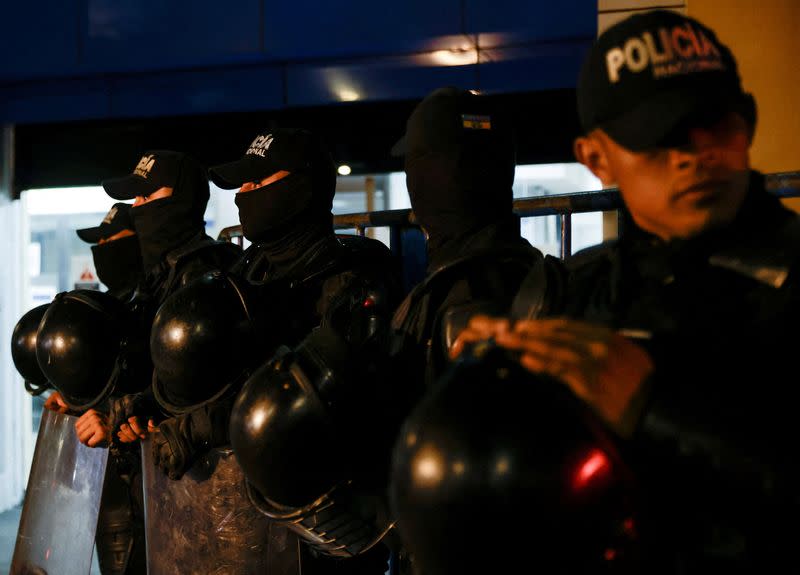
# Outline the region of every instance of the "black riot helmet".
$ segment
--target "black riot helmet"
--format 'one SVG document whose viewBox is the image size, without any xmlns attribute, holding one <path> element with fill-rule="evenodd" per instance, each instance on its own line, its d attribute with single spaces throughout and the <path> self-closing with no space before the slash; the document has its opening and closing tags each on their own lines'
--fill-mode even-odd
<svg viewBox="0 0 800 575">
<path fill-rule="evenodd" d="M 41 321 L 37 337 L 36 352 L 38 363 L 46 377 L 61 394 L 66 403 L 74 410 L 79 411 L 92 407 L 104 399 L 113 391 L 116 362 L 123 336 L 126 313 L 123 303 L 107 293 L 88 290 L 76 290 L 58 294 L 48 308 Z"/>
<path fill-rule="evenodd" d="M 174 414 L 182 413 L 219 398 L 231 390 L 240 379 L 248 365 L 254 343 L 250 309 L 246 283 L 229 274 L 212 271 L 169 296 L 160 307 L 153 322 L 150 335 L 150 349 L 154 367 L 153 386 L 156 399 L 163 408 Z"/>
<path fill-rule="evenodd" d="M 25 313 L 17 323 L 13 330 L 11 346 L 12 359 L 17 370 L 24 379 L 26 390 L 33 396 L 39 395 L 48 389 L 50 385 L 46 377 L 39 366 L 36 357 L 36 346 L 38 330 L 41 320 L 50 304 L 49 303 L 37 306 Z"/>
<path fill-rule="evenodd" d="M 234 405 L 230 422 L 230 439 L 236 457 L 248 481 L 263 498 L 281 508 L 300 508 L 310 505 L 348 477 L 353 449 L 337 449 L 344 441 L 339 408 L 344 402 L 340 400 L 348 395 L 353 381 L 349 374 L 347 346 L 331 329 L 319 328 L 311 333 L 295 351 L 283 347 L 274 358 L 263 365 L 246 382 Z"/>
<path fill-rule="evenodd" d="M 453 366 L 429 392 L 405 422 L 394 449 L 390 485 L 391 505 L 401 536 L 421 572 L 430 575 L 466 573 L 512 572 L 515 565 L 535 563 L 548 573 L 627 573 L 635 561 L 636 541 L 632 477 L 619 457 L 610 433 L 561 382 L 527 372 L 503 350 L 484 346 Z"/>
</svg>

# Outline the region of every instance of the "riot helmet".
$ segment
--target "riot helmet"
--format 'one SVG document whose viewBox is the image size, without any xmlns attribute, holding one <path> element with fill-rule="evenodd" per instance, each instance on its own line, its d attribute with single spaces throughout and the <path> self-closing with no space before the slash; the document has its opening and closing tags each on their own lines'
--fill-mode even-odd
<svg viewBox="0 0 800 575">
<path fill-rule="evenodd" d="M 391 527 L 384 501 L 385 481 L 376 490 L 358 471 L 359 458 L 370 452 L 363 437 L 363 425 L 357 430 L 370 406 L 354 397 L 360 395 L 359 382 L 350 369 L 351 360 L 345 342 L 330 328 L 320 327 L 315 330 L 293 351 L 285 347 L 250 377 L 237 398 L 231 415 L 230 434 L 232 447 L 247 480 L 248 494 L 255 507 L 272 519 L 284 522 L 318 553 L 339 558 L 351 557 L 364 553 L 381 540 Z"/>
<path fill-rule="evenodd" d="M 232 390 L 241 379 L 253 353 L 254 341 L 249 300 L 245 283 L 232 275 L 220 272 L 212 272 L 183 287 L 167 298 L 157 311 L 150 333 L 150 350 L 154 368 L 153 387 L 156 399 L 163 408 L 174 414 L 182 413 L 219 398 Z"/>
<path fill-rule="evenodd" d="M 123 338 L 126 312 L 123 303 L 108 293 L 86 290 L 75 290 L 58 294 L 48 308 L 41 321 L 36 344 L 36 355 L 38 363 L 46 377 L 59 392 L 71 409 L 78 411 L 88 409 L 106 398 L 113 390 L 118 356 Z"/>
<path fill-rule="evenodd" d="M 266 499 L 288 507 L 302 507 L 321 497 L 346 476 L 346 456 L 331 447 L 339 438 L 335 415 L 337 390 L 347 381 L 347 347 L 331 330 L 318 327 L 294 352 L 284 347 L 249 378 L 237 398 L 231 415 L 230 434 L 233 449 L 248 480 Z"/>
<path fill-rule="evenodd" d="M 36 357 L 36 350 L 37 336 L 41 320 L 50 305 L 49 303 L 37 306 L 25 313 L 16 324 L 12 333 L 11 351 L 14 364 L 17 370 L 24 379 L 26 390 L 33 396 L 39 395 L 51 387 L 46 377 L 39 366 Z"/>
<path fill-rule="evenodd" d="M 391 506 L 401 536 L 421 572 L 431 575 L 472 572 L 504 572 L 521 563 L 535 561 L 547 566 L 547 573 L 625 573 L 636 560 L 635 482 L 620 456 L 611 434 L 562 383 L 547 377 L 526 372 L 505 350 L 481 345 L 449 369 L 406 419 L 394 449 L 390 485 Z"/>
</svg>

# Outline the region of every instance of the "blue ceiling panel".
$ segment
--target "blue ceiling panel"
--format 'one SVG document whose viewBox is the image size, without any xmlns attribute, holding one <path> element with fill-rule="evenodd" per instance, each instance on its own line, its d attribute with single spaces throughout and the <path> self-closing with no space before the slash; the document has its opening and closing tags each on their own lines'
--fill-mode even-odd
<svg viewBox="0 0 800 575">
<path fill-rule="evenodd" d="M 464 42 L 462 25 L 461 0 L 407 0 L 400 2 L 381 2 L 373 0 L 341 0 L 337 2 L 314 0 L 265 0 L 264 21 L 264 38 L 267 57 L 288 60 L 349 57 L 354 56 L 376 56 L 460 46 Z"/>
<path fill-rule="evenodd" d="M 212 72 L 185 72 L 166 74 L 154 74 L 143 77 L 127 77 L 116 80 L 113 85 L 111 109 L 114 117 L 151 117 L 165 115 L 188 115 L 221 112 L 245 111 L 280 108 L 283 104 L 283 73 L 280 67 L 259 66 L 216 70 Z"/>
<path fill-rule="evenodd" d="M 558 89 L 574 87 L 584 57 L 591 45 L 590 41 L 576 41 L 571 43 L 567 42 L 507 48 L 497 48 L 481 51 L 480 82 L 480 89 L 487 93 L 522 92 Z"/>
<path fill-rule="evenodd" d="M 5 26 L 0 42 L 5 57 L 0 63 L 0 121 L 17 122 L 116 117 L 180 115 L 273 109 L 288 106 L 313 106 L 353 101 L 401 100 L 421 97 L 436 87 L 449 84 L 496 93 L 574 87 L 582 52 L 596 34 L 597 0 L 530 0 L 410 0 L 406 1 L 342 0 L 338 3 L 315 0 L 230 0 L 223 3 L 210 0 L 42 0 L 35 3 L 13 3 L 4 10 Z"/>
<path fill-rule="evenodd" d="M 88 4 L 88 17 L 84 53 L 84 65 L 87 70 L 120 72 L 153 70 L 180 67 L 199 67 L 227 62 L 238 62 L 262 58 L 261 0 L 228 0 L 224 2 L 200 2 L 193 0 L 87 0 Z"/>
<path fill-rule="evenodd" d="M 49 121 L 55 122 L 98 118 L 107 116 L 109 108 L 109 92 L 107 83 L 101 80 L 63 81 L 19 85 L 0 90 L 0 119 L 11 120 L 20 123 L 35 123 Z"/>
<path fill-rule="evenodd" d="M 3 6 L 3 30 L 0 36 L 0 51 L 3 55 L 0 67 L 0 79 L 20 79 L 55 75 L 75 70 L 79 60 L 79 13 L 76 0 L 42 0 L 33 2 L 6 2 Z"/>
<path fill-rule="evenodd" d="M 465 33 L 472 35 L 478 35 L 479 46 L 506 46 L 516 43 L 541 43 L 573 38 L 583 38 L 594 39 L 597 31 L 597 0 L 530 0 L 526 1 L 512 0 L 465 0 Z"/>
<path fill-rule="evenodd" d="M 337 102 L 372 101 L 421 98 L 434 89 L 442 86 L 453 85 L 469 89 L 475 88 L 477 80 L 477 65 L 453 66 L 426 66 L 420 63 L 417 57 L 394 57 L 378 60 L 371 60 L 353 64 L 293 66 L 287 70 L 287 104 L 293 106 L 312 106 Z"/>
</svg>

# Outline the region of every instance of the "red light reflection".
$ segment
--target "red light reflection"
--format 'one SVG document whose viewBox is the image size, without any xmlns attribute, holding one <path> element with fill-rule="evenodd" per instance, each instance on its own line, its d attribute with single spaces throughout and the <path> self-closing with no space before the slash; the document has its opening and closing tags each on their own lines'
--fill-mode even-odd
<svg viewBox="0 0 800 575">
<path fill-rule="evenodd" d="M 599 479 L 607 476 L 611 469 L 611 463 L 607 455 L 601 449 L 593 449 L 587 455 L 578 465 L 574 478 L 573 485 L 576 490 L 581 490 L 586 488 Z"/>
</svg>

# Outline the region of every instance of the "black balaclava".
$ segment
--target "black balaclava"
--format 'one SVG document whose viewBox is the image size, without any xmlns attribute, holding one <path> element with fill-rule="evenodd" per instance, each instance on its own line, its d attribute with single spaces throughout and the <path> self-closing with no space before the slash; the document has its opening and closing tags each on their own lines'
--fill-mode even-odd
<svg viewBox="0 0 800 575">
<path fill-rule="evenodd" d="M 441 88 L 428 95 L 416 108 L 407 121 L 405 160 L 407 184 L 413 210 L 418 222 L 428 234 L 428 248 L 431 255 L 445 245 L 490 224 L 511 220 L 513 201 L 512 189 L 515 166 L 515 151 L 511 126 L 485 98 L 454 88 Z"/>
<path fill-rule="evenodd" d="M 331 211 L 336 182 L 335 166 L 328 152 L 318 139 L 307 151 L 311 156 L 308 168 L 293 171 L 287 176 L 275 182 L 250 191 L 237 193 L 235 199 L 245 237 L 266 251 L 271 262 L 280 267 L 289 266 L 306 252 L 309 248 L 322 239 L 333 235 L 332 216 Z"/>
<path fill-rule="evenodd" d="M 183 156 L 172 195 L 140 206 L 132 207 L 131 214 L 140 244 L 145 272 L 149 271 L 161 262 L 164 256 L 204 230 L 204 214 L 209 197 L 209 187 L 206 169 L 190 156 Z"/>
<path fill-rule="evenodd" d="M 104 284 L 112 291 L 122 291 L 134 288 L 142 275 L 143 269 L 142 257 L 138 238 L 134 234 L 119 239 L 93 245 L 91 249 L 95 268 L 99 279 Z"/>
</svg>

